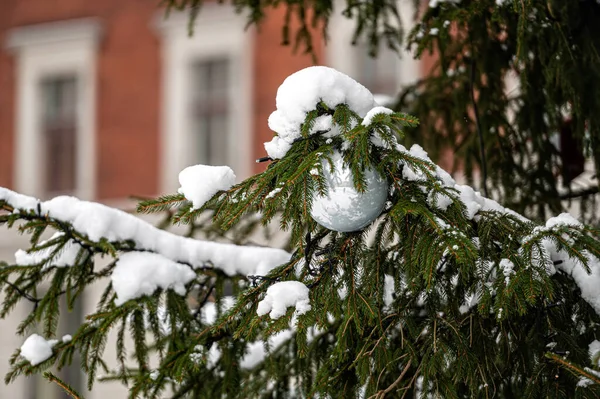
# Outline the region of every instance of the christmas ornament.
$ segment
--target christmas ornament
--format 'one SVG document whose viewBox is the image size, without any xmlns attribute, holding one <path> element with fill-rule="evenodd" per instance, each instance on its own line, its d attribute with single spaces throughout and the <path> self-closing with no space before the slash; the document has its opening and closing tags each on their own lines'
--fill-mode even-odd
<svg viewBox="0 0 600 399">
<path fill-rule="evenodd" d="M 367 185 L 366 191 L 362 193 L 357 191 L 354 185 L 352 173 L 339 152 L 334 152 L 331 158 L 334 166 L 332 171 L 329 161 L 325 158 L 322 162 L 324 176 L 327 187 L 327 192 L 325 196 L 315 194 L 310 214 L 317 223 L 331 230 L 342 232 L 350 232 L 360 230 L 368 225 L 381 214 L 387 198 L 388 186 L 386 179 L 377 172 L 371 169 L 365 170 L 365 178 Z"/>
</svg>

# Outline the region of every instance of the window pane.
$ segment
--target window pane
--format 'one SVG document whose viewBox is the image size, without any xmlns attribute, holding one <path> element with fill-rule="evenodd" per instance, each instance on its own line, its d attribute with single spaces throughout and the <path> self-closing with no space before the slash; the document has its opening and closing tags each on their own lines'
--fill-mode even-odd
<svg viewBox="0 0 600 399">
<path fill-rule="evenodd" d="M 190 144 L 192 145 L 192 162 L 213 165 L 225 165 L 229 163 L 228 157 L 229 137 L 228 131 L 229 125 L 229 63 L 227 59 L 215 59 L 199 62 L 193 65 L 193 74 L 192 127 Z"/>
<path fill-rule="evenodd" d="M 41 83 L 41 97 L 43 101 L 41 120 L 42 148 L 42 156 L 44 192 L 47 195 L 53 195 L 73 192 L 75 188 L 76 135 L 76 125 L 77 85 L 75 76 L 60 76 L 45 79 Z"/>
</svg>

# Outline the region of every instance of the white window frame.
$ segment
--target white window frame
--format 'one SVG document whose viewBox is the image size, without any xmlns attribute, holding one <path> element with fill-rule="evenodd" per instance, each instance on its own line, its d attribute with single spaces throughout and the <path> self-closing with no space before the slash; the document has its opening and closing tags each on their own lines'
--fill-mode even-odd
<svg viewBox="0 0 600 399">
<path fill-rule="evenodd" d="M 189 140 L 193 121 L 191 113 L 192 65 L 197 62 L 219 58 L 226 58 L 229 62 L 229 110 L 231 117 L 228 122 L 228 140 L 227 159 L 239 180 L 251 175 L 252 169 L 251 157 L 253 149 L 250 136 L 252 130 L 251 87 L 252 59 L 252 34 L 245 29 L 246 19 L 243 15 L 237 14 L 232 6 L 207 3 L 201 9 L 194 26 L 193 36 L 189 36 L 189 13 L 172 11 L 166 19 L 163 11 L 157 18 L 156 26 L 162 42 L 162 84 L 161 139 L 160 186 L 162 193 L 174 193 L 179 186 L 178 175 L 181 170 L 194 163 L 190 149 Z"/>
<path fill-rule="evenodd" d="M 327 65 L 340 71 L 352 77 L 357 77 L 361 75 L 359 69 L 361 64 L 360 59 L 367 56 L 364 48 L 351 45 L 356 23 L 355 19 L 349 19 L 343 16 L 341 12 L 346 6 L 345 1 L 339 0 L 334 0 L 334 11 L 331 18 L 328 29 L 329 39 L 326 44 L 325 53 L 326 61 Z M 400 52 L 399 69 L 397 76 L 397 87 L 402 88 L 416 82 L 422 75 L 420 60 L 415 60 L 410 52 L 402 48 Z M 413 0 L 397 0 L 396 2 L 400 13 L 403 26 L 405 33 L 409 32 L 413 27 L 415 23 L 413 20 L 414 10 Z M 384 46 L 379 48 L 381 52 Z"/>
<path fill-rule="evenodd" d="M 16 113 L 14 181 L 16 190 L 29 195 L 38 196 L 48 195 L 43 190 L 42 156 L 41 123 L 42 100 L 40 93 L 40 83 L 44 78 L 64 74 L 75 75 L 77 82 L 77 106 L 75 191 L 71 194 L 84 199 L 93 199 L 96 191 L 95 117 L 96 101 L 96 61 L 97 49 L 101 34 L 100 22 L 92 18 L 85 18 L 13 28 L 8 34 L 6 47 L 16 54 Z"/>
</svg>

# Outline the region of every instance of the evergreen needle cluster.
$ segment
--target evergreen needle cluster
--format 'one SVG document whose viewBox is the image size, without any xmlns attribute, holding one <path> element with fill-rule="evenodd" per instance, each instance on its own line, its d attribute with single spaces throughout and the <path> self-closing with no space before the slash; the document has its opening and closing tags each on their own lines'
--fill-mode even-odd
<svg viewBox="0 0 600 399">
<path fill-rule="evenodd" d="M 64 367 L 78 351 L 90 387 L 98 380 L 117 380 L 130 387 L 130 397 L 160 397 L 165 394 L 176 398 L 334 397 L 552 398 L 597 397 L 600 393 L 596 360 L 590 359 L 588 345 L 599 337 L 600 318 L 587 291 L 574 275 L 559 268 L 567 261 L 587 270 L 600 255 L 599 230 L 560 218 L 541 226 L 457 184 L 417 147 L 407 151 L 400 143 L 403 128 L 417 125 L 417 119 L 401 113 L 378 112 L 367 124 L 344 103 L 332 108 L 319 101 L 302 124 L 301 134 L 284 157 L 271 163 L 267 170 L 213 196 L 202 208 L 193 210 L 183 196 L 166 196 L 139 204 L 142 212 L 169 212 L 172 222 L 193 224 L 210 214 L 213 225 L 225 231 L 252 220 L 266 225 L 274 221 L 289 234 L 290 259 L 264 275 L 246 276 L 228 273 L 209 261 L 190 265 L 196 276 L 185 283 L 184 291 L 161 287 L 116 306 L 115 286 L 108 284 L 95 313 L 88 315 L 71 340 L 54 345 L 52 357 L 34 366 L 16 350 L 6 382 L 53 366 Z M 140 247 L 134 235 L 130 240 L 91 237 L 73 227 L 74 223 L 44 210 L 48 205 L 26 206 L 17 194 L 5 190 L 0 198 L 1 223 L 32 235 L 29 256 L 40 255 L 30 264 L 1 264 L 0 283 L 4 296 L 0 316 L 6 317 L 20 301 L 31 301 L 35 308 L 17 329 L 22 334 L 39 322 L 47 339 L 55 336 L 60 309 L 59 299 L 65 296 L 70 307 L 98 280 L 111 275 L 124 253 L 153 250 Z M 364 191 L 364 171 L 372 167 L 388 180 L 390 187 L 386 207 L 378 220 L 362 232 L 340 233 L 320 227 L 309 215 L 314 195 L 327 192 L 322 169 L 338 150 L 351 170 L 356 191 Z M 308 286 L 311 309 L 298 316 L 292 307 L 280 319 L 257 315 L 257 307 L 271 285 L 289 280 L 299 281 Z M 315 119 L 328 114 L 340 135 L 328 138 L 310 133 Z M 104 354 L 107 344 L 116 345 L 117 369 L 110 369 Z M 39 241 L 47 229 L 58 232 L 50 240 Z M 483 205 L 476 209 L 465 193 L 470 193 Z M 63 266 L 70 245 L 78 249 Z M 556 260 L 549 248 L 563 257 Z M 41 284 L 48 288 L 39 295 Z"/>
</svg>

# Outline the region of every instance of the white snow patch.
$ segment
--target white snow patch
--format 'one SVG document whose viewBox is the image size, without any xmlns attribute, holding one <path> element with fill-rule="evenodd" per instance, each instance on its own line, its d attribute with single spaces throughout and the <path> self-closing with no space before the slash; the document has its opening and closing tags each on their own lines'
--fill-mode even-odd
<svg viewBox="0 0 600 399">
<path fill-rule="evenodd" d="M 508 285 L 510 281 L 511 275 L 515 274 L 514 267 L 514 263 L 508 259 L 501 259 L 500 264 L 499 262 L 499 267 L 502 271 L 505 278 L 505 284 Z"/>
<path fill-rule="evenodd" d="M 99 241 L 102 237 L 112 242 L 132 240 L 138 250 L 155 252 L 174 261 L 189 264 L 195 267 L 207 267 L 208 262 L 216 268 L 229 275 L 239 274 L 244 275 L 254 274 L 265 275 L 274 268 L 289 261 L 291 254 L 280 249 L 252 246 L 244 246 L 206 241 L 184 237 L 157 228 L 131 214 L 97 203 L 84 201 L 68 196 L 60 196 L 39 204 L 43 215 L 71 224 L 75 230 L 86 235 L 92 241 Z M 0 188 L 0 200 L 6 200 L 13 208 L 27 210 L 33 203 L 38 204 L 37 199 L 17 194 L 9 190 Z"/>
<path fill-rule="evenodd" d="M 118 306 L 132 299 L 147 295 L 151 295 L 157 288 L 172 289 L 179 295 L 185 295 L 185 285 L 195 278 L 196 274 L 189 266 L 177 263 L 160 255 L 146 252 L 130 252 L 122 255 L 117 262 L 111 277 L 112 284 L 117 296 L 115 303 Z"/>
<path fill-rule="evenodd" d="M 230 189 L 235 183 L 236 177 L 232 169 L 227 166 L 194 165 L 183 169 L 179 174 L 179 181 L 181 186 L 178 192 L 184 195 L 187 200 L 191 201 L 193 205 L 193 209 L 199 209 L 218 192 Z"/>
<path fill-rule="evenodd" d="M 20 355 L 26 359 L 33 366 L 37 365 L 45 361 L 51 357 L 53 353 L 52 347 L 59 341 L 55 340 L 48 340 L 37 334 L 32 334 L 25 340 L 20 349 Z"/>
<path fill-rule="evenodd" d="M 393 114 L 394 111 L 386 107 L 381 106 L 377 106 L 368 111 L 365 117 L 363 118 L 362 125 L 366 126 L 370 126 L 374 117 L 379 114 Z"/>
<path fill-rule="evenodd" d="M 389 307 L 392 303 L 394 299 L 393 295 L 395 291 L 395 284 L 394 279 L 391 275 L 385 274 L 384 279 L 384 290 L 383 299 L 385 306 Z"/>
<path fill-rule="evenodd" d="M 276 102 L 276 110 L 269 116 L 268 125 L 277 135 L 269 142 L 265 143 L 265 148 L 269 156 L 274 159 L 282 158 L 291 147 L 292 143 L 301 137 L 301 126 L 305 120 L 307 113 L 315 109 L 320 100 L 330 108 L 334 108 L 338 105 L 345 104 L 362 118 L 376 105 L 373 95 L 370 91 L 350 77 L 332 68 L 321 66 L 313 66 L 301 70 L 287 77 L 277 91 Z M 322 123 L 326 124 L 326 118 L 323 118 Z M 313 129 L 312 134 L 316 133 L 317 129 Z"/>
<path fill-rule="evenodd" d="M 73 266 L 82 247 L 70 238 L 54 258 L 44 265 L 43 269 L 46 269 L 52 266 L 59 267 Z M 15 252 L 15 262 L 20 265 L 26 266 L 39 264 L 47 260 L 56 249 L 57 245 L 53 245 L 31 253 L 20 249 Z M 37 246 L 42 246 L 53 240 L 65 235 L 61 232 L 56 232 L 50 239 L 40 242 Z"/>
<path fill-rule="evenodd" d="M 309 289 L 303 283 L 296 281 L 285 281 L 275 283 L 268 288 L 264 299 L 258 303 L 257 313 L 259 317 L 269 313 L 271 319 L 276 319 L 284 315 L 289 307 L 296 307 L 295 315 L 300 315 L 305 313 L 311 309 L 309 298 Z"/>
</svg>

